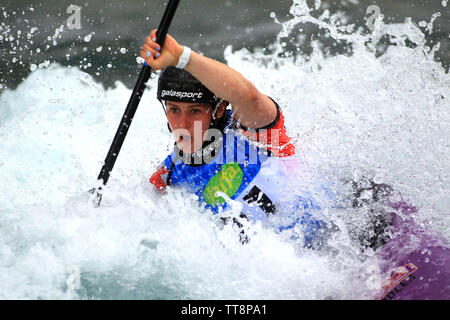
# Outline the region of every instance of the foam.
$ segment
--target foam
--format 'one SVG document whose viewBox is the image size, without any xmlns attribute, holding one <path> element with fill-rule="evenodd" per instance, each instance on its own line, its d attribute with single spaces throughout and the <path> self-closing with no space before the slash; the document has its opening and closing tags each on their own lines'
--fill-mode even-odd
<svg viewBox="0 0 450 320">
<path fill-rule="evenodd" d="M 38 68 L 14 90 L 5 90 L 0 97 L 0 175 L 2 182 L 0 189 L 0 299 L 63 299 L 95 298 L 140 299 L 363 299 L 376 296 L 377 262 L 367 252 L 363 258 L 358 248 L 346 235 L 346 225 L 339 215 L 358 215 L 347 208 L 330 208 L 325 212 L 342 229 L 325 252 L 307 250 L 258 225 L 249 227 L 251 242 L 245 246 L 240 245 L 236 231 L 229 225 L 220 230 L 210 213 L 199 208 L 195 198 L 180 190 L 169 190 L 165 197 L 155 193 L 147 180 L 153 169 L 165 156 L 171 145 L 163 112 L 156 98 L 156 78 L 150 80 L 111 176 L 100 208 L 92 208 L 87 191 L 96 184 L 96 178 L 129 98 L 131 91 L 118 81 L 115 88 L 106 90 L 81 70 L 52 63 Z M 254 82 L 259 89 L 279 102 L 285 115 L 288 132 L 295 140 L 304 169 L 312 176 L 320 177 L 337 190 L 343 186 L 343 180 L 368 176 L 378 181 L 391 184 L 420 209 L 417 218 L 450 238 L 448 207 L 450 154 L 447 139 L 450 135 L 449 76 L 424 47 L 422 33 L 410 22 L 390 25 L 381 23 L 378 29 L 368 36 L 361 31 L 344 32 L 326 19 L 314 18 L 306 12 L 303 1 L 295 1 L 294 19 L 284 23 L 285 29 L 273 45 L 277 49 L 271 54 L 226 48 L 225 55 L 228 63 Z M 282 39 L 306 20 L 330 30 L 331 37 L 344 38 L 353 45 L 352 55 L 325 56 L 318 45 L 310 57 L 280 57 Z M 379 57 L 363 44 L 367 41 L 375 42 L 384 33 L 407 37 L 418 45 L 413 49 L 405 45 L 391 46 Z"/>
</svg>

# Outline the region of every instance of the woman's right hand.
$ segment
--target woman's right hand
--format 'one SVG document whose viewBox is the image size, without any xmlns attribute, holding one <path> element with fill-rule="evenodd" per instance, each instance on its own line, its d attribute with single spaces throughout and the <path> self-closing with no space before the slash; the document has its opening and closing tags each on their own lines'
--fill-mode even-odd
<svg viewBox="0 0 450 320">
<path fill-rule="evenodd" d="M 159 70 L 169 66 L 173 66 L 177 65 L 179 59 L 183 51 L 183 46 L 179 45 L 174 38 L 167 34 L 162 50 L 158 43 L 156 41 L 156 29 L 153 29 L 150 34 L 146 39 L 144 44 L 141 50 L 140 55 L 153 70 Z"/>
</svg>

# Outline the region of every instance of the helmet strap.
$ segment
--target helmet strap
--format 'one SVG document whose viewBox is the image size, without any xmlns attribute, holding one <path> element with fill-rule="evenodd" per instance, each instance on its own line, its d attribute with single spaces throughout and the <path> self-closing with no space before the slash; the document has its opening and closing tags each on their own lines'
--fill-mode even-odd
<svg viewBox="0 0 450 320">
<path fill-rule="evenodd" d="M 216 115 L 217 117 L 218 110 L 223 101 L 223 99 L 220 99 L 216 104 L 213 110 L 212 115 L 212 120 L 215 121 L 216 119 Z"/>
<path fill-rule="evenodd" d="M 159 99 L 158 99 L 161 104 L 162 107 L 165 114 L 168 114 L 166 112 L 166 108 L 164 103 L 163 100 Z"/>
<path fill-rule="evenodd" d="M 167 118 L 166 106 L 165 108 L 164 102 L 160 99 L 158 99 L 161 104 L 161 105 L 166 116 Z M 172 130 L 171 130 L 169 122 L 167 122 L 167 126 L 170 133 L 172 133 Z"/>
</svg>

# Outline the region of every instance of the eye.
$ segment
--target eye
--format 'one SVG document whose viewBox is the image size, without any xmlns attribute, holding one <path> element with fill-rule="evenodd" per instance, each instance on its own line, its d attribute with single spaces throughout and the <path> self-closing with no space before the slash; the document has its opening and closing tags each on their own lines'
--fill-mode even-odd
<svg viewBox="0 0 450 320">
<path fill-rule="evenodd" d="M 196 115 L 201 114 L 202 111 L 199 109 L 192 109 L 192 111 L 191 109 L 192 113 Z"/>
<path fill-rule="evenodd" d="M 175 107 L 169 107 L 168 110 L 172 113 L 177 113 L 179 110 L 179 108 Z"/>
</svg>

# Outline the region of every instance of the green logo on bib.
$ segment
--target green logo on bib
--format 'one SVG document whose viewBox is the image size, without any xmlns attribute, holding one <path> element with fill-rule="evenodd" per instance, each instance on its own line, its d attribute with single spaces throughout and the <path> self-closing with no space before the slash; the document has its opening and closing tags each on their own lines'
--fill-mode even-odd
<svg viewBox="0 0 450 320">
<path fill-rule="evenodd" d="M 220 191 L 231 197 L 236 193 L 242 183 L 243 179 L 243 172 L 241 168 L 238 163 L 232 163 L 223 165 L 221 170 L 214 176 L 210 179 L 207 185 L 204 190 L 203 195 L 207 204 L 212 205 L 217 205 L 226 201 L 221 196 L 216 196 L 216 192 Z"/>
</svg>

